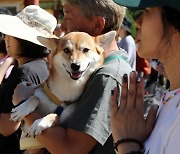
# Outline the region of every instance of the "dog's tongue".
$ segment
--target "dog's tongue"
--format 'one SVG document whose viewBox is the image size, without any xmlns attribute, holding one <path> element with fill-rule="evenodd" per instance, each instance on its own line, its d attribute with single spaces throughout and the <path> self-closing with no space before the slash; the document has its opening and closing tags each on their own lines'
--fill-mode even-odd
<svg viewBox="0 0 180 154">
<path fill-rule="evenodd" d="M 76 73 L 71 73 L 71 77 L 75 80 L 79 79 L 80 78 L 82 73 L 80 72 Z"/>
</svg>

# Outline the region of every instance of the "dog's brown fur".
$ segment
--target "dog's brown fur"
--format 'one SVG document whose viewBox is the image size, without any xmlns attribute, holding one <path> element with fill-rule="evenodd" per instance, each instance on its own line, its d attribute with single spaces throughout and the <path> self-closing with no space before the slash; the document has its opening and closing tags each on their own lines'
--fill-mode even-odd
<svg viewBox="0 0 180 154">
<path fill-rule="evenodd" d="M 51 65 L 50 74 L 47 80 L 47 84 L 52 93 L 61 101 L 69 101 L 71 102 L 79 98 L 83 91 L 86 83 L 92 73 L 103 64 L 103 60 L 104 58 L 103 53 L 104 49 L 115 37 L 115 33 L 114 31 L 95 37 L 93 37 L 83 32 L 72 32 L 66 35 L 60 39 L 50 39 L 39 37 L 38 40 L 43 44 L 50 50 L 52 51 L 52 58 Z M 43 116 L 43 118 L 36 120 L 30 128 L 29 134 L 32 136 L 39 135 L 44 130 L 54 125 L 53 118 L 54 120 L 54 115 L 49 113 L 54 113 L 58 105 L 61 105 L 53 102 L 44 92 L 42 87 L 40 85 L 35 91 L 34 95 L 28 100 L 21 105 L 14 109 L 11 117 L 13 121 L 21 120 L 27 115 L 36 109 Z M 68 117 L 72 114 L 76 107 L 76 103 L 74 103 L 66 107 L 65 104 L 60 104 L 65 107 L 60 117 L 60 122 L 66 121 Z"/>
</svg>

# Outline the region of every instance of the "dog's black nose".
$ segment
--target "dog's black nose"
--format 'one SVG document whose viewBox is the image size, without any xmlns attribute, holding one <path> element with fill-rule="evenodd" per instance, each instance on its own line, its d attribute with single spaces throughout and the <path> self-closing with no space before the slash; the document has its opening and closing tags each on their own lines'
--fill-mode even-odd
<svg viewBox="0 0 180 154">
<path fill-rule="evenodd" d="M 74 71 L 78 71 L 80 69 L 80 65 L 75 63 L 73 63 L 72 62 L 71 67 Z"/>
</svg>

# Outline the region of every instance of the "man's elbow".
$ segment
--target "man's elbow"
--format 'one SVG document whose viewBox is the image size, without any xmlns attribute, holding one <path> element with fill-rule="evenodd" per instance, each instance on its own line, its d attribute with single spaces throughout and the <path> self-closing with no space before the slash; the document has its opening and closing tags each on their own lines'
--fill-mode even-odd
<svg viewBox="0 0 180 154">
<path fill-rule="evenodd" d="M 1 114 L 0 117 L 0 134 L 1 134 L 6 137 L 11 135 L 12 134 L 19 128 L 20 124 L 20 122 L 13 122 L 9 120 L 11 118 L 7 115 L 9 114 Z"/>
<path fill-rule="evenodd" d="M 1 134 L 6 137 L 10 136 L 11 135 L 15 132 L 16 132 L 19 127 L 19 125 L 17 126 L 13 126 L 8 128 L 2 127 L 0 125 L 0 134 Z"/>
</svg>

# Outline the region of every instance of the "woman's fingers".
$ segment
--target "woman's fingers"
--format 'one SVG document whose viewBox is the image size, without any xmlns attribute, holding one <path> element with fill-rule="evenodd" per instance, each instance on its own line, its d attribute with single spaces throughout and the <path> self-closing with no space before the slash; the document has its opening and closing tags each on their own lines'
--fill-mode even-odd
<svg viewBox="0 0 180 154">
<path fill-rule="evenodd" d="M 155 106 L 151 109 L 148 115 L 147 119 L 144 119 L 144 89 L 143 78 L 141 75 L 137 79 L 137 75 L 136 72 L 132 72 L 130 76 L 130 81 L 129 90 L 128 87 L 128 80 L 126 79 L 127 75 L 123 76 L 122 88 L 120 101 L 120 105 L 118 107 L 118 99 L 119 93 L 117 88 L 114 89 L 114 92 L 111 98 L 111 126 L 114 140 L 116 141 L 120 139 L 129 137 L 130 138 L 135 138 L 139 139 L 143 142 L 148 137 L 154 126 L 157 111 L 157 107 Z"/>
<path fill-rule="evenodd" d="M 118 110 L 118 92 L 117 88 L 118 87 L 114 88 L 115 89 L 111 91 L 111 117 L 115 117 L 116 114 Z"/>
<path fill-rule="evenodd" d="M 154 126 L 156 121 L 156 117 L 159 106 L 156 104 L 154 104 L 151 108 L 146 119 L 146 135 L 149 135 L 151 132 Z"/>
<path fill-rule="evenodd" d="M 137 91 L 136 95 L 135 108 L 136 108 L 142 113 L 140 114 L 144 114 L 144 83 L 143 76 L 142 75 L 138 75 L 137 80 L 137 87 L 136 91 Z"/>
<path fill-rule="evenodd" d="M 127 104 L 126 109 L 129 110 L 133 109 L 135 105 L 136 93 L 136 80 L 137 76 L 135 71 L 134 71 L 130 73 L 130 83 L 128 93 Z"/>
<path fill-rule="evenodd" d="M 128 76 L 129 75 L 125 74 L 124 73 L 123 78 L 122 86 L 120 100 L 120 105 L 119 107 L 120 109 L 119 108 L 120 112 L 124 112 L 125 109 L 127 104 L 127 100 L 128 88 Z"/>
<path fill-rule="evenodd" d="M 120 118 L 118 115 L 119 111 L 118 104 L 118 91 L 117 87 L 115 88 L 113 88 L 115 89 L 111 91 L 111 128 L 113 133 L 113 137 L 115 141 L 119 140 L 119 139 L 121 135 L 119 132 L 120 125 L 119 124 L 121 123 Z"/>
</svg>

